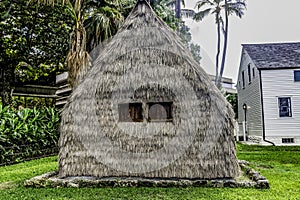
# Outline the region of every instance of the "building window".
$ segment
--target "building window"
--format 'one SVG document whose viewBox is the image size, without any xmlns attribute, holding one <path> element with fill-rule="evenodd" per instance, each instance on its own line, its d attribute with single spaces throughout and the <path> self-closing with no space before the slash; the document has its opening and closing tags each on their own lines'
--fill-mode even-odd
<svg viewBox="0 0 300 200">
<path fill-rule="evenodd" d="M 242 87 L 244 90 L 245 86 L 245 81 L 244 70 L 242 73 Z"/>
<path fill-rule="evenodd" d="M 255 77 L 255 68 L 252 68 L 253 80 Z"/>
<path fill-rule="evenodd" d="M 143 112 L 142 103 L 127 103 L 123 104 L 119 104 L 118 106 L 119 116 L 119 122 L 143 122 Z"/>
<path fill-rule="evenodd" d="M 294 143 L 294 138 L 282 138 L 282 143 Z"/>
<path fill-rule="evenodd" d="M 250 85 L 251 81 L 251 67 L 249 63 L 248 68 L 248 82 Z"/>
<path fill-rule="evenodd" d="M 279 116 L 282 117 L 292 117 L 291 102 L 291 98 L 289 97 L 280 97 L 278 98 L 279 110 Z"/>
<path fill-rule="evenodd" d="M 148 107 L 148 121 L 151 122 L 172 122 L 173 118 L 172 107 L 173 109 L 173 102 L 150 102 L 152 103 L 147 103 Z"/>
<path fill-rule="evenodd" d="M 300 82 L 300 71 L 294 71 L 294 81 L 298 82 L 299 80 Z"/>
</svg>

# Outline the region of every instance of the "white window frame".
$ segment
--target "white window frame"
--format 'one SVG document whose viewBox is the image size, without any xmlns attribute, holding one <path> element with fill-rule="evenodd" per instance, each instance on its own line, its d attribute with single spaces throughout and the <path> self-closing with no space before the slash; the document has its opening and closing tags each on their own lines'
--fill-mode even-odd
<svg viewBox="0 0 300 200">
<path fill-rule="evenodd" d="M 296 80 L 296 73 L 300 73 L 300 70 L 294 70 L 294 81 L 296 82 L 300 82 L 300 80 Z"/>
<path fill-rule="evenodd" d="M 278 110 L 278 114 L 279 118 L 291 118 L 293 116 L 292 109 L 293 111 L 292 106 L 292 97 L 290 96 L 279 96 L 278 98 L 277 96 Z M 280 99 L 288 99 L 288 111 L 289 115 L 287 116 L 281 116 L 281 112 L 280 112 L 281 110 Z"/>
</svg>

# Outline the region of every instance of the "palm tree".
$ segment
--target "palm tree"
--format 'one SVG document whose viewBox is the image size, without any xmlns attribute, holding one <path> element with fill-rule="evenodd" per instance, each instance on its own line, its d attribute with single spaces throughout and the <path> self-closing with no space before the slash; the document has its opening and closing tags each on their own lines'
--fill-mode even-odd
<svg viewBox="0 0 300 200">
<path fill-rule="evenodd" d="M 219 59 L 221 48 L 221 23 L 222 19 L 221 14 L 222 5 L 221 4 L 221 0 L 201 0 L 196 3 L 196 8 L 201 11 L 197 12 L 194 16 L 194 19 L 197 21 L 201 21 L 207 16 L 210 14 L 214 14 L 215 16 L 215 22 L 217 25 L 217 51 L 215 60 L 216 70 L 216 85 L 217 83 L 217 79 L 219 71 Z"/>
<path fill-rule="evenodd" d="M 241 18 L 243 16 L 246 5 L 245 0 L 201 0 L 196 3 L 196 7 L 199 11 L 194 16 L 195 21 L 202 21 L 207 15 L 211 14 L 215 16 L 215 22 L 217 25 L 217 51 L 215 60 L 216 64 L 216 85 L 220 90 L 221 86 L 221 82 L 223 74 L 224 69 L 227 50 L 228 36 L 229 15 L 234 14 Z M 221 65 L 219 70 L 219 65 L 221 49 L 221 30 L 223 33 L 223 40 L 224 40 Z M 225 16 L 225 22 L 223 19 Z"/>
<path fill-rule="evenodd" d="M 128 0 L 36 0 L 39 4 L 42 3 L 47 5 L 66 4 L 75 21 L 75 24 L 72 32 L 70 36 L 71 40 L 70 49 L 66 59 L 70 80 L 69 80 L 72 87 L 76 87 L 91 65 L 88 51 L 90 51 L 102 41 L 113 35 L 117 30 L 120 23 L 123 19 L 123 16 L 121 12 L 121 6 L 128 4 L 132 1 Z"/>
<path fill-rule="evenodd" d="M 220 75 L 218 78 L 217 83 L 217 87 L 220 88 L 221 88 L 221 83 L 225 66 L 226 55 L 227 51 L 228 36 L 229 26 L 228 28 L 229 22 L 229 15 L 231 15 L 233 14 L 239 17 L 241 19 L 244 14 L 244 10 L 246 9 L 246 5 L 245 0 L 234 0 L 236 1 L 229 0 L 225 0 L 225 19 L 223 31 L 224 35 L 223 53 L 220 70 Z"/>
</svg>

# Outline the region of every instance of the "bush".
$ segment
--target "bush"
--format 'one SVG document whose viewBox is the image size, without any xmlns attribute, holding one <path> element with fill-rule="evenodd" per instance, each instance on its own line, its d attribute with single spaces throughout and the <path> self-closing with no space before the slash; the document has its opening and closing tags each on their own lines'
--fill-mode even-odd
<svg viewBox="0 0 300 200">
<path fill-rule="evenodd" d="M 0 165 L 13 163 L 18 162 L 35 157 L 39 157 L 45 155 L 49 155 L 57 152 L 57 143 L 59 135 L 58 131 L 59 121 L 59 115 L 57 111 L 53 108 L 47 108 L 39 109 L 35 108 L 31 109 L 27 108 L 19 110 L 16 110 L 9 107 L 4 107 L 0 104 Z"/>
</svg>

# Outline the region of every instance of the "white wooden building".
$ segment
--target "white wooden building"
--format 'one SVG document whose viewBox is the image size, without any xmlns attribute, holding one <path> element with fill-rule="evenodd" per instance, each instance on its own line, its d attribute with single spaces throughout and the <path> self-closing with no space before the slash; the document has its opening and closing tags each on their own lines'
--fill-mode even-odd
<svg viewBox="0 0 300 200">
<path fill-rule="evenodd" d="M 238 109 L 239 137 L 253 142 L 262 144 L 267 142 L 276 145 L 300 145 L 300 43 L 275 43 L 273 44 L 244 44 L 242 49 L 241 60 L 239 69 L 237 86 L 238 96 Z"/>
</svg>

